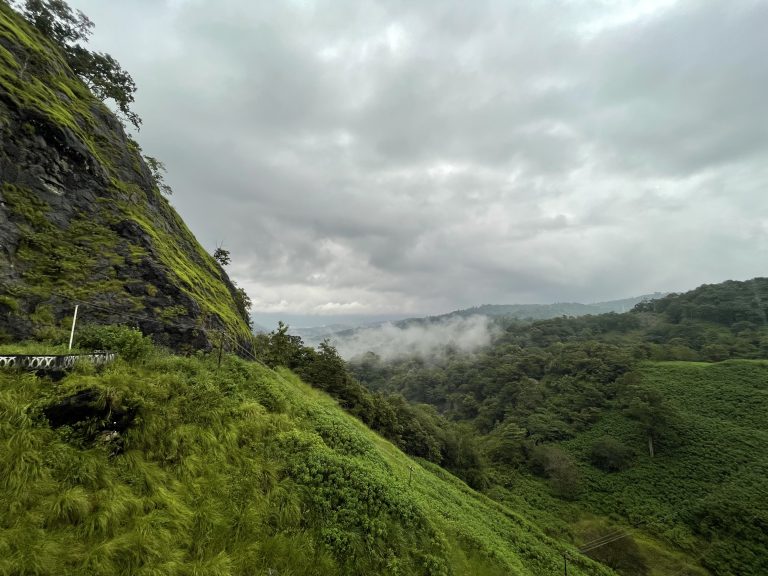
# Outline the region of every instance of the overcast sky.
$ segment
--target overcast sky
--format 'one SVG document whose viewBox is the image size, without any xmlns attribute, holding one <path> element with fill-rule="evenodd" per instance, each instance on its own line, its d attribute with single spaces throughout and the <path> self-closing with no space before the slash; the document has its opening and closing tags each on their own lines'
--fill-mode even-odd
<svg viewBox="0 0 768 576">
<path fill-rule="evenodd" d="M 768 243 L 768 1 L 645 1 L 529 0 L 447 1 L 69 0 L 97 23 L 91 47 L 113 54 L 133 76 L 139 88 L 135 108 L 145 121 L 138 139 L 146 152 L 166 162 L 173 203 L 207 250 L 221 244 L 232 252 L 231 275 L 251 296 L 257 316 L 328 316 L 438 313 L 478 304 L 605 300 L 656 291 L 685 290 L 703 283 L 765 275 Z"/>
</svg>

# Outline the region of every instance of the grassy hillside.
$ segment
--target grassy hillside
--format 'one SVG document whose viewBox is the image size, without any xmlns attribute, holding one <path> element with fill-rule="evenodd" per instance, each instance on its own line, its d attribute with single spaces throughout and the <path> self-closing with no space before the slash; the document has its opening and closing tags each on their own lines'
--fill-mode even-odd
<svg viewBox="0 0 768 576">
<path fill-rule="evenodd" d="M 151 352 L 145 360 L 128 363 L 123 360 L 99 373 L 86 365 L 60 382 L 12 372 L 0 372 L 0 574 L 112 575 L 327 574 L 511 574 L 526 575 L 557 574 L 561 570 L 563 545 L 505 507 L 478 494 L 436 466 L 412 460 L 337 407 L 332 399 L 306 385 L 286 370 L 277 372 L 227 356 L 219 369 L 212 357 L 183 358 Z M 92 395 L 94 416 L 64 425 L 49 407 L 72 406 L 63 400 L 79 392 Z M 613 574 L 582 556 L 572 559 L 569 574 Z"/>
</svg>

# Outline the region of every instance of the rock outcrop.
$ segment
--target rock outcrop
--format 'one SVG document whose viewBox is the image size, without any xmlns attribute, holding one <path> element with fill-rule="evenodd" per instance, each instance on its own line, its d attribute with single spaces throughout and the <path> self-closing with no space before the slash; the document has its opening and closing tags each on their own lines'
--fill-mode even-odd
<svg viewBox="0 0 768 576">
<path fill-rule="evenodd" d="M 60 338 L 76 303 L 81 303 L 79 315 L 84 322 L 134 324 L 163 344 L 178 350 L 208 347 L 222 330 L 230 340 L 247 341 L 249 331 L 236 289 L 218 263 L 202 248 L 158 188 L 137 144 L 127 136 L 118 120 L 70 70 L 59 50 L 0 0 L 0 341 L 37 337 Z"/>
</svg>

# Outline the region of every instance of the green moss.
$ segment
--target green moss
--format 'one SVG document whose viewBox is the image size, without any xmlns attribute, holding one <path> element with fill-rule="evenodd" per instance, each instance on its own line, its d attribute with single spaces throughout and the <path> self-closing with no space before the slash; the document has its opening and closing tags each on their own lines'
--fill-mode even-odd
<svg viewBox="0 0 768 576">
<path fill-rule="evenodd" d="M 33 322 L 41 324 L 55 324 L 55 319 L 52 308 L 49 304 L 41 304 L 36 307 L 34 312 L 30 314 L 30 318 Z"/>
<path fill-rule="evenodd" d="M 126 217 L 138 223 L 151 238 L 155 254 L 177 280 L 181 289 L 198 302 L 205 315 L 219 317 L 231 334 L 242 339 L 249 339 L 252 335 L 237 310 L 233 297 L 226 288 L 221 273 L 212 257 L 203 251 L 183 222 L 171 208 L 167 206 L 163 221 L 173 223 L 174 229 L 161 226 L 132 204 L 121 202 L 120 207 Z"/>
<path fill-rule="evenodd" d="M 19 224 L 22 234 L 16 256 L 24 283 L 15 285 L 19 294 L 35 295 L 48 298 L 54 290 L 68 296 L 85 298 L 96 293 L 123 293 L 123 283 L 115 279 L 113 266 L 123 264 L 124 260 L 116 251 L 120 239 L 115 232 L 98 223 L 98 220 L 83 214 L 72 220 L 65 229 L 61 229 L 51 223 L 47 217 L 49 206 L 29 189 L 5 184 L 0 190 L 11 215 Z"/>
<path fill-rule="evenodd" d="M 45 228 L 50 226 L 47 215 L 51 207 L 27 188 L 17 186 L 5 183 L 0 185 L 0 196 L 5 203 L 12 216 L 17 221 L 28 225 L 32 228 Z"/>
<path fill-rule="evenodd" d="M 14 313 L 20 311 L 20 305 L 18 299 L 12 296 L 8 295 L 0 295 L 0 307 L 4 307 L 9 311 Z"/>
<path fill-rule="evenodd" d="M 174 321 L 176 319 L 180 317 L 184 317 L 188 316 L 188 311 L 186 307 L 182 305 L 176 305 L 167 307 L 155 309 L 155 313 L 166 322 Z"/>
<path fill-rule="evenodd" d="M 108 113 L 106 107 L 92 95 L 85 85 L 74 77 L 58 48 L 21 19 L 5 3 L 0 3 L 0 84 L 20 109 L 33 109 L 43 114 L 53 124 L 68 128 L 81 140 L 104 168 L 111 172 L 114 168 L 108 143 L 100 142 L 97 137 L 96 122 L 93 116 L 93 108 L 100 108 Z M 10 46 L 18 49 L 20 56 L 11 53 Z M 23 68 L 24 74 L 19 74 Z"/>
<path fill-rule="evenodd" d="M 102 192 L 93 213 L 75 215 L 63 231 L 48 221 L 48 206 L 31 191 L 20 187 L 3 186 L 2 194 L 24 234 L 16 255 L 24 282 L 17 288 L 23 294 L 47 297 L 55 290 L 68 296 L 86 299 L 97 294 L 112 293 L 131 303 L 134 309 L 143 309 L 143 302 L 125 293 L 122 282 L 115 278 L 115 268 L 125 264 L 125 259 L 137 265 L 145 258 L 158 258 L 168 270 L 173 281 L 198 303 L 203 312 L 199 327 L 217 323 L 212 317 L 219 318 L 231 335 L 243 340 L 250 338 L 250 332 L 225 284 L 220 270 L 211 257 L 202 249 L 181 219 L 156 189 L 144 189 L 135 182 L 125 181 L 135 176 L 138 182 L 145 175 L 139 145 L 103 121 L 112 114 L 71 71 L 59 49 L 29 25 L 4 3 L 0 1 L 0 89 L 20 111 L 35 111 L 53 126 L 65 129 L 84 145 L 93 161 L 103 169 L 112 185 Z M 153 240 L 150 248 L 125 243 L 109 227 L 125 217 L 137 222 Z M 179 309 L 164 312 L 166 321 L 181 316 Z M 35 124 L 29 124 L 28 130 L 37 131 Z"/>
</svg>

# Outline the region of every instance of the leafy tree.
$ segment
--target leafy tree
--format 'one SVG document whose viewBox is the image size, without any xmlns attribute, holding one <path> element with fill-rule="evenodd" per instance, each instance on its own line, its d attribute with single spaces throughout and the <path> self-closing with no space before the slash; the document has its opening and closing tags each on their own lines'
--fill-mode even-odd
<svg viewBox="0 0 768 576">
<path fill-rule="evenodd" d="M 266 348 L 265 353 L 266 359 L 266 363 L 271 367 L 283 366 L 291 369 L 300 368 L 304 363 L 309 350 L 304 347 L 301 337 L 288 334 L 289 326 L 280 321 L 277 330 L 271 332 L 266 340 Z"/>
<path fill-rule="evenodd" d="M 309 362 L 304 366 L 300 367 L 299 372 L 304 379 L 312 384 L 337 396 L 346 389 L 349 376 L 345 368 L 344 361 L 327 339 L 320 343 L 315 353 L 308 356 Z"/>
<path fill-rule="evenodd" d="M 706 360 L 717 362 L 725 360 L 730 356 L 730 353 L 727 346 L 720 344 L 713 344 L 704 345 L 702 349 L 702 354 Z"/>
<path fill-rule="evenodd" d="M 217 247 L 213 254 L 214 259 L 222 266 L 225 266 L 231 263 L 231 259 L 229 251 L 220 247 Z"/>
<path fill-rule="evenodd" d="M 628 417 L 640 423 L 647 439 L 649 454 L 652 458 L 656 451 L 655 447 L 661 438 L 673 439 L 674 434 L 673 425 L 673 414 L 663 401 L 662 396 L 657 391 L 636 386 L 631 392 L 624 412 Z"/>
<path fill-rule="evenodd" d="M 619 441 L 609 436 L 604 436 L 597 440 L 592 446 L 590 453 L 590 459 L 593 464 L 602 470 L 610 472 L 623 470 L 628 466 L 631 461 L 633 455 L 631 450 Z"/>
<path fill-rule="evenodd" d="M 136 90 L 136 85 L 130 74 L 110 55 L 106 53 L 92 52 L 79 45 L 70 47 L 66 50 L 68 62 L 70 66 L 96 96 L 103 101 L 110 99 L 115 102 L 120 114 L 136 128 L 141 126 L 141 118 L 130 109 Z M 166 193 L 170 193 L 170 188 L 165 186 Z"/>
<path fill-rule="evenodd" d="M 155 183 L 159 190 L 165 194 L 170 196 L 173 192 L 172 188 L 164 181 L 164 177 L 166 170 L 165 165 L 155 157 L 144 155 L 143 157 L 151 173 Z"/>
<path fill-rule="evenodd" d="M 549 479 L 551 489 L 556 496 L 569 500 L 576 500 L 581 488 L 581 475 L 572 457 L 558 446 L 550 445 L 543 445 L 533 448 L 529 464 L 533 472 Z"/>
<path fill-rule="evenodd" d="M 516 465 L 522 461 L 523 457 L 523 448 L 525 444 L 526 434 L 526 429 L 520 426 L 515 422 L 508 420 L 496 427 L 487 437 L 485 448 L 487 454 L 493 461 L 511 465 Z"/>
<path fill-rule="evenodd" d="M 28 21 L 40 31 L 57 43 L 64 46 L 80 41 L 87 41 L 91 34 L 94 24 L 82 11 L 73 12 L 65 0 L 26 0 L 14 3 Z"/>
<path fill-rule="evenodd" d="M 253 323 L 250 312 L 252 307 L 252 302 L 246 291 L 241 287 L 236 286 L 235 295 L 235 303 L 242 317 L 250 329 Z"/>
<path fill-rule="evenodd" d="M 103 100 L 112 100 L 117 107 L 119 115 L 138 129 L 141 124 L 141 118 L 131 110 L 137 86 L 130 75 L 110 54 L 90 51 L 80 43 L 88 41 L 94 26 L 93 22 L 80 11 L 73 12 L 65 0 L 25 0 L 16 4 L 17 10 L 36 28 L 61 48 L 71 69 L 91 90 L 95 96 Z"/>
</svg>

